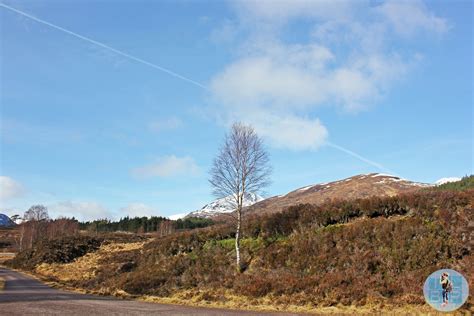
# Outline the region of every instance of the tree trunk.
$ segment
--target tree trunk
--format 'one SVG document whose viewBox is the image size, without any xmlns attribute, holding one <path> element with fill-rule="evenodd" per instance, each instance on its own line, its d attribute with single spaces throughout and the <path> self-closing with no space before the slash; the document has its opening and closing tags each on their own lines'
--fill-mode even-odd
<svg viewBox="0 0 474 316">
<path fill-rule="evenodd" d="M 241 260 L 240 255 L 240 248 L 241 228 L 241 206 L 239 205 L 237 209 L 237 218 L 236 235 L 235 242 L 236 258 L 236 262 L 238 271 L 241 272 L 242 270 Z"/>
<path fill-rule="evenodd" d="M 23 222 L 20 236 L 20 246 L 19 244 L 20 248 L 19 246 L 20 253 L 23 249 L 23 239 L 25 232 L 25 225 Z"/>
</svg>

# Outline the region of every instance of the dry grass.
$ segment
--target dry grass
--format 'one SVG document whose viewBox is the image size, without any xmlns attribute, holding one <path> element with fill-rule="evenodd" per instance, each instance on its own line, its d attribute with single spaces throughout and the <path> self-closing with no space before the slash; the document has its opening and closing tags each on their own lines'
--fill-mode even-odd
<svg viewBox="0 0 474 316">
<path fill-rule="evenodd" d="M 112 290 L 105 288 L 91 290 L 71 287 L 62 282 L 92 279 L 100 266 L 99 261 L 112 253 L 117 252 L 141 249 L 148 242 L 138 242 L 136 243 L 114 243 L 101 246 L 99 250 L 79 258 L 73 262 L 65 264 L 43 264 L 37 267 L 36 273 L 43 281 L 54 279 L 59 282 L 46 282 L 51 286 L 81 293 L 101 295 L 110 295 L 126 299 L 134 299 L 147 302 L 217 308 L 262 311 L 281 311 L 297 313 L 319 314 L 364 315 L 369 314 L 400 315 L 442 315 L 427 305 L 410 305 L 398 306 L 387 304 L 367 304 L 363 306 L 349 306 L 339 305 L 327 307 L 317 307 L 313 305 L 281 304 L 276 303 L 276 298 L 270 295 L 258 298 L 251 298 L 233 293 L 232 291 L 219 289 L 202 289 L 182 290 L 168 297 L 161 297 L 144 295 L 140 296 L 132 295 L 122 290 Z M 469 311 L 455 313 L 457 315 L 470 315 Z"/>
<path fill-rule="evenodd" d="M 88 280 L 94 278 L 98 269 L 100 266 L 99 261 L 114 252 L 128 251 L 140 249 L 148 242 L 124 243 L 114 243 L 102 245 L 97 251 L 90 253 L 78 258 L 74 261 L 70 263 L 62 264 L 57 263 L 51 264 L 44 263 L 38 266 L 35 270 L 36 273 L 44 277 L 52 278 L 63 282 L 84 280 Z"/>
<path fill-rule="evenodd" d="M 323 315 L 431 315 L 473 315 L 472 311 L 467 310 L 457 311 L 454 313 L 445 313 L 437 312 L 427 305 L 417 306 L 411 305 L 401 306 L 397 306 L 386 304 L 376 304 L 361 306 L 346 306 L 342 305 L 327 307 L 316 307 L 308 305 L 277 305 L 272 297 L 267 297 L 256 299 L 249 299 L 248 297 L 236 295 L 228 291 L 224 293 L 211 289 L 207 290 L 183 290 L 169 297 L 143 296 L 137 296 L 131 295 L 122 290 L 110 291 L 103 289 L 96 291 L 77 288 L 73 288 L 62 283 L 52 282 L 47 282 L 45 278 L 29 273 L 25 273 L 31 276 L 46 283 L 52 287 L 72 291 L 83 294 L 110 295 L 121 298 L 149 302 L 165 304 L 183 305 L 201 307 L 244 310 L 255 311 L 283 311 L 293 313 L 299 313 Z M 0 291 L 2 287 L 0 278 Z"/>
<path fill-rule="evenodd" d="M 0 253 L 0 264 L 2 264 L 7 260 L 12 259 L 15 255 L 15 253 Z"/>
<path fill-rule="evenodd" d="M 416 306 L 412 305 L 400 306 L 377 304 L 369 304 L 362 306 L 348 306 L 340 305 L 328 307 L 316 307 L 312 305 L 308 305 L 276 304 L 274 298 L 270 296 L 256 299 L 250 299 L 244 296 L 239 296 L 229 292 L 219 294 L 212 290 L 204 291 L 189 290 L 182 291 L 170 297 L 141 296 L 136 299 L 151 302 L 167 304 L 188 305 L 202 307 L 233 309 L 257 311 L 281 311 L 293 313 L 321 314 L 338 315 L 370 315 L 383 313 L 385 315 L 447 315 L 444 313 L 438 313 L 427 305 Z M 122 297 L 125 297 L 122 292 Z"/>
</svg>

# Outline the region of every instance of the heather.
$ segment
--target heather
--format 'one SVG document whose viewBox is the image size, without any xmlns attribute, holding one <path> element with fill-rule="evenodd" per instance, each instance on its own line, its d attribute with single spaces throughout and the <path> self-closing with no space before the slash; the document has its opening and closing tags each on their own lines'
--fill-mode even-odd
<svg viewBox="0 0 474 316">
<path fill-rule="evenodd" d="M 226 300 L 233 295 L 246 298 L 251 302 L 267 299 L 278 305 L 320 306 L 384 304 L 423 304 L 422 284 L 428 275 L 439 268 L 451 268 L 463 273 L 468 280 L 474 277 L 471 243 L 472 235 L 468 229 L 468 223 L 474 220 L 474 190 L 448 190 L 432 189 L 398 195 L 393 197 L 373 197 L 348 201 L 334 200 L 320 205 L 302 204 L 293 206 L 280 213 L 258 216 L 247 214 L 243 228 L 242 257 L 244 268 L 241 273 L 235 269 L 234 230 L 232 225 L 224 223 L 209 227 L 174 233 L 148 240 L 141 249 L 117 251 L 101 257 L 92 277 L 74 281 L 74 286 L 104 293 L 123 292 L 133 296 L 149 295 L 163 297 L 186 295 L 210 302 Z M 23 258 L 21 252 L 15 262 Z M 92 254 L 96 249 L 88 249 Z"/>
</svg>

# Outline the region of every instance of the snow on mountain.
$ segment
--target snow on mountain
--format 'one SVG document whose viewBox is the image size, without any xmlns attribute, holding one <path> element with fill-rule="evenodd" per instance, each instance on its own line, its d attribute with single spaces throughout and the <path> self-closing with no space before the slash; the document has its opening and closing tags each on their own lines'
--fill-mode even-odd
<svg viewBox="0 0 474 316">
<path fill-rule="evenodd" d="M 168 218 L 171 220 L 176 220 L 184 218 L 187 214 L 185 213 L 180 213 L 178 214 L 174 214 L 169 216 Z"/>
<path fill-rule="evenodd" d="M 351 199 L 362 198 L 375 195 L 378 196 L 392 196 L 401 193 L 432 186 L 431 184 L 415 182 L 393 175 L 378 173 L 369 173 L 354 176 L 349 178 L 331 182 L 308 185 L 282 195 L 272 197 L 265 200 L 257 195 L 250 193 L 244 198 L 244 207 L 249 207 L 244 210 L 250 212 L 257 211 L 260 213 L 270 213 L 280 211 L 290 206 L 303 203 L 318 204 L 322 203 L 327 200 L 336 199 Z M 188 214 L 186 217 L 200 217 L 209 218 L 220 214 L 233 212 L 235 209 L 232 196 L 216 200 L 206 205 L 201 209 Z"/>
<path fill-rule="evenodd" d="M 319 205 L 331 200 L 347 200 L 365 198 L 372 196 L 394 196 L 406 192 L 416 191 L 422 188 L 433 186 L 432 184 L 414 182 L 395 175 L 376 173 L 367 173 L 353 176 L 345 179 L 324 183 L 308 185 L 292 191 L 283 195 L 272 197 L 249 207 L 245 211 L 249 213 L 268 214 L 275 213 L 287 209 L 288 207 L 300 204 L 310 204 Z"/>
<path fill-rule="evenodd" d="M 209 218 L 219 214 L 228 213 L 235 211 L 236 207 L 234 197 L 228 195 L 227 197 L 215 200 L 212 202 L 204 206 L 199 210 L 190 213 L 185 217 L 194 217 Z M 254 193 L 246 193 L 244 196 L 243 206 L 245 207 L 250 206 L 265 199 Z"/>
<path fill-rule="evenodd" d="M 440 179 L 435 182 L 435 185 L 440 185 L 451 182 L 456 182 L 461 180 L 461 178 L 457 177 L 445 177 Z"/>
<path fill-rule="evenodd" d="M 5 227 L 14 226 L 15 224 L 8 216 L 4 214 L 0 214 L 0 227 Z"/>
</svg>

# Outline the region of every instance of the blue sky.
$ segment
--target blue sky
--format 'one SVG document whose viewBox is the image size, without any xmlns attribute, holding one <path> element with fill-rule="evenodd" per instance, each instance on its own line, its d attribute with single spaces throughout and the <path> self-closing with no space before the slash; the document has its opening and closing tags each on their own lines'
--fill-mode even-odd
<svg viewBox="0 0 474 316">
<path fill-rule="evenodd" d="M 431 183 L 443 177 L 473 174 L 473 10 L 471 1 L 157 1 L 3 1 L 0 7 L 1 27 L 1 208 L 6 214 L 22 213 L 32 204 L 45 204 L 53 216 L 65 215 L 85 219 L 131 215 L 169 215 L 195 210 L 213 198 L 207 181 L 210 164 L 229 125 L 234 121 L 242 121 L 253 125 L 267 144 L 274 170 L 273 183 L 266 191 L 269 196 L 284 193 L 309 184 L 328 181 L 368 172 L 393 173 L 411 180 Z M 161 66 L 178 76 L 162 71 Z"/>
</svg>

